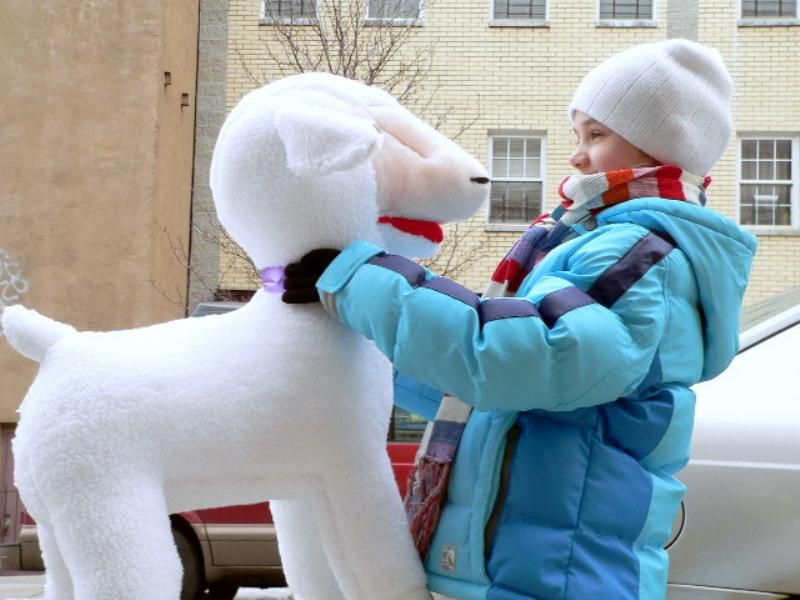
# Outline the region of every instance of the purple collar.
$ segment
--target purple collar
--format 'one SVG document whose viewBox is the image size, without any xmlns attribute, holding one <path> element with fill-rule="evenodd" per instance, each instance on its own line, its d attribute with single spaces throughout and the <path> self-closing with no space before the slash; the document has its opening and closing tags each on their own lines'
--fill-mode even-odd
<svg viewBox="0 0 800 600">
<path fill-rule="evenodd" d="M 284 284 L 285 278 L 285 267 L 281 266 L 276 266 L 272 267 L 266 267 L 260 271 L 261 279 L 265 292 L 270 293 L 283 293 L 285 290 Z"/>
</svg>

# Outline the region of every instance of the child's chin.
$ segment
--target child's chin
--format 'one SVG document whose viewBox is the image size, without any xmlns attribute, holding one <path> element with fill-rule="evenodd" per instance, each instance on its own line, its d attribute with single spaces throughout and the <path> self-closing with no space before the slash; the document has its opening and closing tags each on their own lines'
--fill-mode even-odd
<svg viewBox="0 0 800 600">
<path fill-rule="evenodd" d="M 383 244 L 388 253 L 398 254 L 408 258 L 415 258 L 424 259 L 434 257 L 439 251 L 442 246 L 421 236 L 415 235 L 401 231 L 387 224 L 379 224 L 380 233 L 383 239 Z"/>
</svg>

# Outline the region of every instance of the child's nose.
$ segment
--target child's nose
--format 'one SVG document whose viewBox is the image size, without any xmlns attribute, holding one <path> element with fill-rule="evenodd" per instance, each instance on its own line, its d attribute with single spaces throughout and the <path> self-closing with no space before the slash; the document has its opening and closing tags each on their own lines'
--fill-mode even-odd
<svg viewBox="0 0 800 600">
<path fill-rule="evenodd" d="M 569 161 L 572 167 L 579 170 L 586 166 L 588 159 L 585 153 L 579 148 L 577 148 L 570 157 Z"/>
</svg>

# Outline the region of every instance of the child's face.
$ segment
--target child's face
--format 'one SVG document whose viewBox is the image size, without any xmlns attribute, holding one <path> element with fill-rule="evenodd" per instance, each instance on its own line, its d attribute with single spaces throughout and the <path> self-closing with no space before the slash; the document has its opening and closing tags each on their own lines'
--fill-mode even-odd
<svg viewBox="0 0 800 600">
<path fill-rule="evenodd" d="M 606 127 L 580 111 L 576 111 L 574 117 L 574 130 L 577 137 L 575 150 L 570 159 L 570 164 L 582 174 L 589 174 L 612 171 L 627 168 L 642 167 L 658 165 L 658 161 L 646 154 Z"/>
</svg>

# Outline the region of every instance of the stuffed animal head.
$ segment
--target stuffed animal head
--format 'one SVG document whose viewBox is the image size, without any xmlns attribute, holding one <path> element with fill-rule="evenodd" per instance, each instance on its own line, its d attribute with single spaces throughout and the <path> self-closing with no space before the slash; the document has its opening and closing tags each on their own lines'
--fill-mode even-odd
<svg viewBox="0 0 800 600">
<path fill-rule="evenodd" d="M 469 218 L 488 198 L 488 176 L 483 166 L 464 150 L 414 116 L 383 90 L 330 74 L 310 73 L 288 77 L 247 94 L 229 115 L 220 132 L 211 167 L 211 186 L 220 222 L 232 238 L 250 255 L 258 269 L 294 261 L 311 249 L 321 247 L 342 248 L 358 239 L 370 240 L 391 252 L 413 257 L 433 256 L 442 240 L 441 223 Z"/>
</svg>

